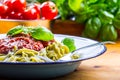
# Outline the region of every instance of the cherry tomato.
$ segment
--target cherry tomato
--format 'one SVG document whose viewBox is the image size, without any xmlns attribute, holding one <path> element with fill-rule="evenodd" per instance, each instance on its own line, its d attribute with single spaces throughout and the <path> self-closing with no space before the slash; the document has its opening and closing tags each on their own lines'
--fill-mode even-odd
<svg viewBox="0 0 120 80">
<path fill-rule="evenodd" d="M 23 19 L 28 20 L 32 20 L 41 18 L 40 17 L 39 12 L 36 12 L 38 11 L 34 8 L 30 8 L 26 9 L 23 13 Z"/>
<path fill-rule="evenodd" d="M 57 16 L 58 12 L 58 10 L 56 6 L 53 2 L 49 1 L 45 1 L 47 2 L 43 2 L 41 6 L 41 12 L 43 19 L 50 19 L 50 20 L 55 18 Z"/>
<path fill-rule="evenodd" d="M 23 15 L 22 17 L 22 13 L 18 12 L 13 12 L 15 11 L 11 12 L 8 16 L 9 19 L 22 19 Z"/>
<path fill-rule="evenodd" d="M 8 7 L 6 5 L 2 4 L 0 4 L 0 15 L 2 15 L 6 13 L 8 9 Z"/>
<path fill-rule="evenodd" d="M 7 5 L 9 9 L 8 13 L 9 12 L 13 11 L 16 12 L 23 12 L 26 7 L 26 0 L 4 0 L 3 4 Z"/>
<path fill-rule="evenodd" d="M 8 19 L 8 15 L 6 14 L 2 14 L 1 16 L 0 14 L 1 18 L 2 19 Z"/>
<path fill-rule="evenodd" d="M 40 9 L 41 5 L 37 3 L 32 4 L 34 5 L 30 5 L 30 8 L 33 8 L 37 10 L 37 12 L 41 13 L 40 12 Z"/>
</svg>

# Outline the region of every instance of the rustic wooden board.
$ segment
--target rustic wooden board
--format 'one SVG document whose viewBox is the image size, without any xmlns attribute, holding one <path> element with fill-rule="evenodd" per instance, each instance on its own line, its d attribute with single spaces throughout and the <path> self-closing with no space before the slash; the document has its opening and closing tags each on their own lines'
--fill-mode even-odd
<svg viewBox="0 0 120 80">
<path fill-rule="evenodd" d="M 82 63 L 76 71 L 64 76 L 57 78 L 53 79 L 56 80 L 120 80 L 120 41 L 117 41 L 116 44 L 113 45 L 109 44 L 105 45 L 107 46 L 107 51 L 102 55 L 98 57 L 84 61 Z"/>
</svg>

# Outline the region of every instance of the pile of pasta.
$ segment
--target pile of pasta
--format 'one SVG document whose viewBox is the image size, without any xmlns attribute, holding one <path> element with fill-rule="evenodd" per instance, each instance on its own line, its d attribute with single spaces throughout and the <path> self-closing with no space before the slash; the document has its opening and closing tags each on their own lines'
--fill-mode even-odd
<svg viewBox="0 0 120 80">
<path fill-rule="evenodd" d="M 51 44 L 39 51 L 32 50 L 30 49 L 24 48 L 17 50 L 13 50 L 15 51 L 10 52 L 7 54 L 0 54 L 0 61 L 5 62 L 47 62 L 45 60 L 41 58 L 41 56 L 44 57 L 46 57 L 54 61 L 55 61 L 62 57 L 70 52 L 68 47 L 65 45 L 59 42 L 55 41 L 55 42 Z"/>
</svg>

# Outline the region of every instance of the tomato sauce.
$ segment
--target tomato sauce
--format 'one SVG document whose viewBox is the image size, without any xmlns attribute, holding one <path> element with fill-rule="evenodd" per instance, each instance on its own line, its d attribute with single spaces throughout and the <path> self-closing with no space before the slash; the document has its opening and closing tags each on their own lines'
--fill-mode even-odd
<svg viewBox="0 0 120 80">
<path fill-rule="evenodd" d="M 7 38 L 1 39 L 0 40 L 0 53 L 2 53 L 6 54 L 10 51 L 13 51 L 15 47 L 18 49 L 20 49 L 25 48 L 34 50 L 39 51 L 43 48 L 54 42 L 53 40 L 51 41 L 44 41 L 36 40 L 32 38 L 28 35 L 21 34 L 13 37 L 8 36 Z"/>
</svg>

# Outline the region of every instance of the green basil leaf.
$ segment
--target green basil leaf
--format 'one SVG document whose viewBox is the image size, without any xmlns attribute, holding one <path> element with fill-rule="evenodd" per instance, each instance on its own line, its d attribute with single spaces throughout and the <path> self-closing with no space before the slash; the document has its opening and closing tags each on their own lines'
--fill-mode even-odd
<svg viewBox="0 0 120 80">
<path fill-rule="evenodd" d="M 96 39 L 98 35 L 101 28 L 101 24 L 102 26 L 100 19 L 97 17 L 93 17 L 89 19 L 86 23 L 85 28 L 83 32 L 83 36 L 86 37 L 94 39 Z"/>
<path fill-rule="evenodd" d="M 68 46 L 68 47 L 70 51 L 70 52 L 76 49 L 75 42 L 74 44 L 74 39 L 70 38 L 67 38 L 67 37 L 63 39 L 62 42 L 64 45 Z"/>
<path fill-rule="evenodd" d="M 13 36 L 22 32 L 23 32 L 23 26 L 19 26 L 21 25 L 17 26 L 13 28 L 8 31 L 7 35 L 9 35 Z"/>
<path fill-rule="evenodd" d="M 112 24 L 107 24 L 103 26 L 102 26 L 101 30 L 100 33 L 101 31 L 100 35 L 100 39 L 104 41 L 116 41 L 118 36 L 117 33 L 116 29 L 115 28 Z"/>
<path fill-rule="evenodd" d="M 52 40 L 54 39 L 54 35 L 51 31 L 44 27 L 36 27 L 30 30 L 32 31 L 30 33 L 33 38 L 39 40 L 47 41 Z"/>
<path fill-rule="evenodd" d="M 81 4 L 83 0 L 69 0 L 68 3 L 68 4 L 71 9 L 72 10 L 77 13 L 78 13 L 81 7 Z"/>
<path fill-rule="evenodd" d="M 113 25 L 114 25 L 116 29 L 120 29 L 120 20 L 115 18 L 113 21 Z"/>
<path fill-rule="evenodd" d="M 23 33 L 28 34 L 29 34 L 34 27 L 30 26 L 31 27 L 24 27 L 23 29 Z"/>
</svg>

